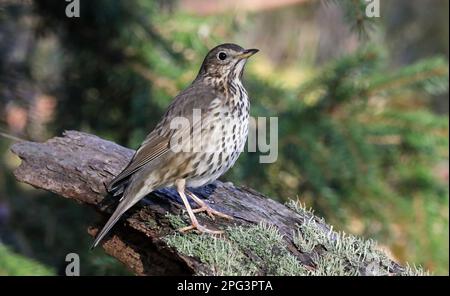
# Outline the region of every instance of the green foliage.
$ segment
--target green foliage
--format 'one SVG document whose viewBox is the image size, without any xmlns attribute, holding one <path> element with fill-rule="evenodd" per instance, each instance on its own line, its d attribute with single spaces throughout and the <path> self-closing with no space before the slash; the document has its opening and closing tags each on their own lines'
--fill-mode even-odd
<svg viewBox="0 0 450 296">
<path fill-rule="evenodd" d="M 332 5 L 340 7 L 341 11 L 343 11 L 344 17 L 346 21 L 349 25 L 351 30 L 355 31 L 361 39 L 369 39 L 371 31 L 375 30 L 376 22 L 376 18 L 370 17 L 366 14 L 366 9 L 368 2 L 365 0 L 322 0 L 322 3 L 326 5 Z"/>
<path fill-rule="evenodd" d="M 36 261 L 15 253 L 10 250 L 2 244 L 0 244 L 0 275 L 22 276 L 25 275 L 39 275 L 43 276 L 48 275 L 55 275 L 55 271 L 51 268 L 41 264 Z"/>
<path fill-rule="evenodd" d="M 383 55 L 378 49 L 366 47 L 351 55 L 343 57 L 327 66 L 315 76 L 301 85 L 294 96 L 286 91 L 278 89 L 279 97 L 285 97 L 287 102 L 284 106 L 266 105 L 264 110 L 277 110 L 280 121 L 279 143 L 281 152 L 277 163 L 273 165 L 278 170 L 300 180 L 286 195 L 286 184 L 281 180 L 276 180 L 279 185 L 275 186 L 270 180 L 272 169 L 261 170 L 256 178 L 268 180 L 267 187 L 271 188 L 271 194 L 295 196 L 299 192 L 312 192 L 332 200 L 339 196 L 343 198 L 349 198 L 360 190 L 371 190 L 377 194 L 387 185 L 384 177 L 387 170 L 397 168 L 401 165 L 399 155 L 415 160 L 411 165 L 417 166 L 419 158 L 421 164 L 429 166 L 430 162 L 445 158 L 444 150 L 448 144 L 448 140 L 442 136 L 448 127 L 445 116 L 441 118 L 427 111 L 407 110 L 398 105 L 403 98 L 391 97 L 391 92 L 398 91 L 400 87 L 424 85 L 429 81 L 440 89 L 444 88 L 447 77 L 447 66 L 443 60 L 432 59 L 395 71 L 382 67 Z M 265 94 L 268 86 L 263 87 L 258 81 L 250 86 L 253 94 L 264 102 L 269 102 Z M 444 188 L 444 184 L 432 183 L 435 188 Z M 399 140 L 390 144 L 389 139 Z M 392 75 L 382 75 L 388 71 Z M 424 92 L 431 87 L 423 87 Z M 263 93 L 257 89 L 265 89 Z M 385 104 L 381 108 L 376 105 Z M 390 79 L 380 79 L 386 76 Z"/>
</svg>

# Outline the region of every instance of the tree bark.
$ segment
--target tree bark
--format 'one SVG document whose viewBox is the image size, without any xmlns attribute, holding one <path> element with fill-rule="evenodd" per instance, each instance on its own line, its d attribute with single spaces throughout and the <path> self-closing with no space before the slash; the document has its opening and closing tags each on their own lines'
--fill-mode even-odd
<svg viewBox="0 0 450 296">
<path fill-rule="evenodd" d="M 105 185 L 126 166 L 134 151 L 93 135 L 69 130 L 61 137 L 53 138 L 44 143 L 20 142 L 13 145 L 12 151 L 22 159 L 22 164 L 13 172 L 18 180 L 52 192 L 58 195 L 94 207 L 104 218 L 102 222 L 88 229 L 88 233 L 94 236 L 116 206 L 117 198 L 107 197 Z M 102 246 L 107 253 L 123 263 L 133 272 L 138 275 L 179 275 L 214 274 L 210 266 L 197 257 L 189 256 L 168 245 L 164 238 L 176 232 L 166 213 L 180 215 L 183 207 L 175 190 L 169 188 L 152 193 L 141 202 L 126 213 L 103 241 Z M 213 221 L 205 215 L 198 215 L 199 222 L 213 229 L 225 229 L 238 226 L 247 227 L 263 222 L 275 226 L 283 237 L 288 251 L 307 269 L 315 269 L 315 257 L 323 255 L 324 249 L 316 248 L 310 253 L 301 252 L 294 244 L 294 231 L 296 225 L 302 225 L 307 219 L 314 219 L 324 233 L 331 233 L 330 226 L 317 217 L 299 212 L 266 197 L 252 189 L 218 181 L 212 184 L 192 191 L 211 204 L 213 208 L 234 217 L 231 221 L 218 218 Z M 390 274 L 400 274 L 404 268 L 391 261 Z M 266 274 L 264 270 L 259 270 L 257 274 Z M 248 254 L 251 261 L 253 255 Z"/>
</svg>

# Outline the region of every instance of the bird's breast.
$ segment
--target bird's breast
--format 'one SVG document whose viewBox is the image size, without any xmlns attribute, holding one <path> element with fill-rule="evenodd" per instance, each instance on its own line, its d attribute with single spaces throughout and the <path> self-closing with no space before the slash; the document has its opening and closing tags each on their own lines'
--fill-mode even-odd
<svg viewBox="0 0 450 296">
<path fill-rule="evenodd" d="M 231 168 L 241 153 L 244 149 L 248 133 L 249 119 L 249 101 L 245 90 L 237 91 L 237 95 L 230 97 L 225 100 L 211 101 L 212 108 L 203 116 L 202 129 L 201 149 L 195 155 L 194 168 L 194 172 L 191 177 L 187 180 L 188 186 L 197 187 L 211 182 L 215 180 Z"/>
</svg>

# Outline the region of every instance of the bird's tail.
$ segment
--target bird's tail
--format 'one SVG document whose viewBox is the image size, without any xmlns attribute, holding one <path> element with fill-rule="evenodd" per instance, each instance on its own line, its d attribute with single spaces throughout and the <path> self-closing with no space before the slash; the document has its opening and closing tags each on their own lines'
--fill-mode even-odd
<svg viewBox="0 0 450 296">
<path fill-rule="evenodd" d="M 122 215 L 138 201 L 141 199 L 139 198 L 134 197 L 130 196 L 128 196 L 122 200 L 119 204 L 116 209 L 107 222 L 100 232 L 97 235 L 91 247 L 91 249 L 95 248 L 104 237 L 116 223 Z"/>
</svg>

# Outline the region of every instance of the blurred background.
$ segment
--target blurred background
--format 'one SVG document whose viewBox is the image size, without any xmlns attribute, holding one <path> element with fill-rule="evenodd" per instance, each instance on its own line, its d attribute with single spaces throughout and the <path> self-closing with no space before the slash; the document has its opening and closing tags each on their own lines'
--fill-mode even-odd
<svg viewBox="0 0 450 296">
<path fill-rule="evenodd" d="M 135 149 L 160 118 L 172 98 L 194 79 L 206 51 L 219 43 L 230 42 L 261 50 L 247 65 L 244 82 L 251 96 L 252 116 L 279 116 L 279 158 L 274 164 L 259 164 L 259 153 L 244 153 L 230 172 L 221 179 L 252 187 L 281 202 L 298 198 L 339 230 L 375 240 L 398 262 L 420 265 L 437 275 L 448 275 L 449 260 L 448 65 L 449 43 L 449 2 L 445 0 L 413 0 L 381 1 L 380 19 L 365 16 L 365 0 L 318 1 L 310 0 L 222 0 L 134 1 L 80 0 L 80 18 L 68 18 L 64 12 L 69 2 L 60 1 L 3 0 L 0 6 L 0 275 L 60 274 L 64 270 L 66 253 L 80 253 L 82 275 L 129 274 L 121 265 L 98 249 L 90 253 L 91 237 L 86 234 L 87 225 L 96 221 L 96 212 L 70 201 L 16 182 L 11 172 L 20 162 L 9 150 L 16 138 L 37 141 L 44 141 L 69 129 L 83 130 Z"/>
</svg>

